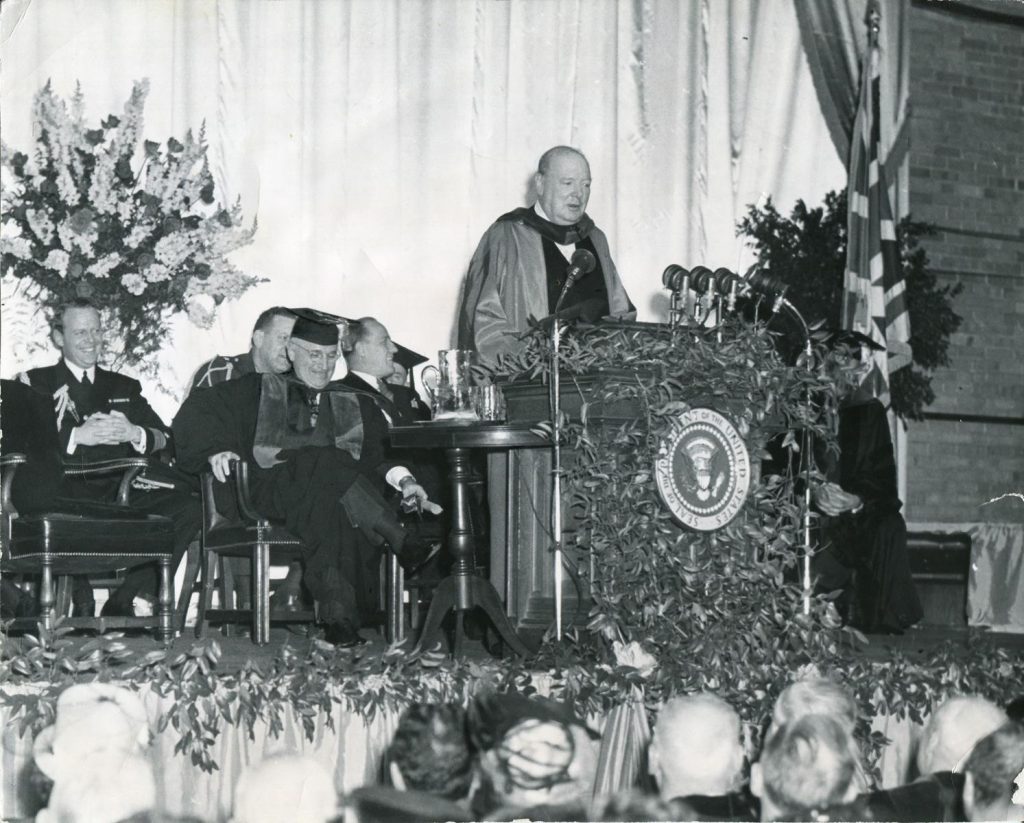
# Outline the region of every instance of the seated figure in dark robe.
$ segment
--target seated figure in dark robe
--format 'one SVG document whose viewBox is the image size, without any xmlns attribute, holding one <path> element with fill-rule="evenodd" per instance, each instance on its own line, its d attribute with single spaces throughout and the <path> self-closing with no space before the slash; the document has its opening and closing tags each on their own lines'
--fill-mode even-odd
<svg viewBox="0 0 1024 823">
<path fill-rule="evenodd" d="M 180 467 L 196 473 L 211 469 L 218 481 L 226 480 L 231 460 L 243 459 L 251 463 L 250 490 L 254 506 L 262 516 L 281 521 L 303 542 L 304 579 L 319 608 L 319 617 L 326 626 L 328 640 L 342 647 L 364 642 L 357 628 L 377 610 L 380 548 L 386 545 L 408 571 L 420 567 L 440 546 L 424 544 L 403 529 L 385 495 L 389 486 L 401 491 L 403 507 L 439 511 L 409 470 L 384 455 L 387 422 L 372 394 L 331 381 L 338 356 L 338 317 L 300 310 L 287 349 L 293 372 L 285 374 L 251 374 L 190 395 L 173 421 Z M 217 493 L 230 509 L 228 488 L 218 483 Z"/>
<path fill-rule="evenodd" d="M 865 379 L 841 401 L 838 430 L 840 452 L 837 460 L 821 460 L 829 480 L 812 490 L 817 509 L 829 518 L 824 525 L 825 550 L 815 559 L 821 589 L 844 590 L 840 604 L 850 625 L 869 632 L 898 633 L 922 619 L 923 610 L 911 576 L 907 548 L 907 527 L 901 512 L 894 452 L 884 405 L 870 394 Z M 866 360 L 867 348 L 881 349 L 873 340 L 857 332 L 842 332 L 835 342 L 860 349 L 860 361 Z"/>
</svg>

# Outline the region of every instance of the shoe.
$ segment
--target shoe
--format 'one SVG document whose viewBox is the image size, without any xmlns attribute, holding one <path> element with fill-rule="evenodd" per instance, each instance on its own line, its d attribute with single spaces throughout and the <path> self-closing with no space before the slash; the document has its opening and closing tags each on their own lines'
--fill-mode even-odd
<svg viewBox="0 0 1024 823">
<path fill-rule="evenodd" d="M 104 604 L 101 610 L 101 617 L 135 617 L 134 604 L 130 601 L 127 602 L 115 596 L 107 600 Z"/>
<path fill-rule="evenodd" d="M 327 625 L 324 636 L 324 640 L 338 648 L 352 648 L 368 643 L 367 639 L 361 636 L 351 620 L 344 619 Z"/>
<path fill-rule="evenodd" d="M 286 593 L 279 590 L 270 597 L 269 603 L 271 612 L 289 612 L 294 613 L 303 610 L 300 594 L 290 592 Z"/>
<path fill-rule="evenodd" d="M 440 552 L 441 543 L 423 540 L 412 534 L 407 534 L 398 550 L 392 549 L 404 571 L 407 575 L 411 575 L 423 567 Z"/>
</svg>

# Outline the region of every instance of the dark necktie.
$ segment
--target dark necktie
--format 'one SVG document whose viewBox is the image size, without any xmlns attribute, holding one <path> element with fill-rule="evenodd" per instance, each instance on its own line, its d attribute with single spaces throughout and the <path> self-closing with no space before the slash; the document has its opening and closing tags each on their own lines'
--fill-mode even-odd
<svg viewBox="0 0 1024 823">
<path fill-rule="evenodd" d="M 88 388 L 92 388 L 92 381 L 90 380 L 88 372 L 84 371 L 82 375 L 81 383 L 83 387 Z"/>
</svg>

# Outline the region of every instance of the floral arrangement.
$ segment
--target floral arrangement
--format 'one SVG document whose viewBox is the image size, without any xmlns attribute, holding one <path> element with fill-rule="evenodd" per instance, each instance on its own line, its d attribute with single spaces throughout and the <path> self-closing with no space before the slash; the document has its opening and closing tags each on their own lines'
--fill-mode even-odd
<svg viewBox="0 0 1024 823">
<path fill-rule="evenodd" d="M 84 120 L 84 101 L 80 86 L 69 103 L 55 95 L 49 83 L 35 96 L 33 114 L 36 139 L 34 157 L 0 144 L 3 175 L 0 250 L 4 279 L 14 278 L 34 303 L 49 311 L 75 297 L 90 298 L 105 309 L 108 352 L 114 363 L 153 369 L 152 357 L 163 345 L 171 316 L 184 311 L 195 326 L 210 327 L 220 302 L 237 298 L 260 280 L 243 273 L 226 258 L 228 253 L 251 242 L 256 226 L 243 228 L 239 203 L 228 210 L 217 203 L 202 129 L 197 140 L 190 130 L 180 142 L 172 136 L 165 145 L 141 139 L 148 80 L 136 82 L 120 117 L 111 114 L 93 129 Z"/>
</svg>

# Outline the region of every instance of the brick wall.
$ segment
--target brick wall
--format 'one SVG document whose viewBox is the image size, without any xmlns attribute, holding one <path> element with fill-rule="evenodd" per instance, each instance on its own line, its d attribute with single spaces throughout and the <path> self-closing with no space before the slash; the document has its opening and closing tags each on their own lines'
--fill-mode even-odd
<svg viewBox="0 0 1024 823">
<path fill-rule="evenodd" d="M 940 233 L 925 242 L 932 269 L 943 283 L 963 282 L 964 290 L 954 305 L 964 322 L 951 344 L 952 367 L 938 371 L 933 384 L 937 399 L 927 412 L 1024 418 L 1024 15 L 1015 20 L 965 15 L 940 4 L 913 4 L 911 15 L 911 209 L 913 217 L 940 225 Z M 995 423 L 933 420 L 910 424 L 907 448 L 907 519 L 912 522 L 1024 521 L 1024 500 L 1010 499 L 989 506 L 982 503 L 1007 492 L 1024 492 L 1024 426 Z"/>
</svg>

